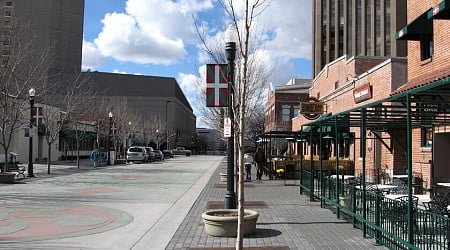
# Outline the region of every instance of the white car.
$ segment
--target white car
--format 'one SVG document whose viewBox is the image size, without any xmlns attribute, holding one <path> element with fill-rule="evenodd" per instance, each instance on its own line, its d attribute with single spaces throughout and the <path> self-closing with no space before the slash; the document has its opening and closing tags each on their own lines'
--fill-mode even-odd
<svg viewBox="0 0 450 250">
<path fill-rule="evenodd" d="M 127 153 L 127 162 L 135 162 L 133 161 L 147 162 L 148 160 L 148 155 L 146 150 L 145 147 L 135 146 L 131 146 L 133 147 L 128 148 Z"/>
</svg>

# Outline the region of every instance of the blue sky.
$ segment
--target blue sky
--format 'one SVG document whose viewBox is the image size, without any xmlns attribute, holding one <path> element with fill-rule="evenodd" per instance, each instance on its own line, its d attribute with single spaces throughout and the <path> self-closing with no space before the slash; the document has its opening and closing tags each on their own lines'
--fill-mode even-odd
<svg viewBox="0 0 450 250">
<path fill-rule="evenodd" d="M 83 69 L 86 70 L 170 77 L 176 78 L 195 111 L 194 96 L 197 94 L 194 87 L 203 77 L 203 68 L 206 63 L 213 63 L 204 60 L 205 57 L 199 49 L 201 42 L 195 31 L 193 17 L 201 24 L 207 35 L 207 42 L 223 41 L 223 33 L 230 22 L 226 17 L 222 8 L 215 0 L 85 0 L 84 38 L 83 45 Z M 271 0 L 270 4 L 258 18 L 255 24 L 259 37 L 264 38 L 263 48 L 266 62 L 272 65 L 273 73 L 270 81 L 274 85 L 286 84 L 289 79 L 296 78 L 311 78 L 311 40 L 312 30 L 311 17 L 311 0 Z M 238 10 L 242 1 L 234 1 Z"/>
</svg>

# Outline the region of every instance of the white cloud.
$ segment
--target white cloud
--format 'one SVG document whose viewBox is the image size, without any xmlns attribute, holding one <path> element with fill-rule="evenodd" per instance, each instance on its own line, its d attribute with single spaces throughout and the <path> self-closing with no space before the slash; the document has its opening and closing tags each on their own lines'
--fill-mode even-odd
<svg viewBox="0 0 450 250">
<path fill-rule="evenodd" d="M 190 74 L 180 73 L 178 77 L 180 86 L 183 91 L 183 92 L 185 95 L 189 95 L 196 94 L 196 93 L 198 89 L 198 84 L 201 80 L 201 78 L 193 74 Z"/>
<path fill-rule="evenodd" d="M 182 0 L 176 1 L 154 0 L 126 0 L 126 9 L 124 13 L 106 13 L 102 22 L 104 27 L 93 42 L 86 42 L 86 50 L 83 50 L 83 68 L 97 68 L 102 62 L 102 60 L 94 60 L 91 58 L 111 58 L 121 62 L 129 62 L 143 64 L 170 65 L 181 61 L 187 56 L 186 45 L 187 42 L 194 42 L 196 35 L 192 16 L 196 16 L 197 12 L 209 9 L 213 7 L 212 0 Z"/>
<path fill-rule="evenodd" d="M 83 45 L 82 66 L 82 70 L 96 70 L 98 66 L 104 62 L 106 58 L 102 55 L 95 45 L 91 42 L 85 41 L 83 38 Z"/>
</svg>

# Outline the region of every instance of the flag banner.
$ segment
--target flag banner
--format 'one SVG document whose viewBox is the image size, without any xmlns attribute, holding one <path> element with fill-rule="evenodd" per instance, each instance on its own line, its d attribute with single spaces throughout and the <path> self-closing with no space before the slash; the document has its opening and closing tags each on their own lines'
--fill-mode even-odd
<svg viewBox="0 0 450 250">
<path fill-rule="evenodd" d="M 32 122 L 33 126 L 39 126 L 37 125 L 42 124 L 43 114 L 43 107 L 34 107 L 36 108 L 32 111 L 33 115 L 33 118 Z"/>
<path fill-rule="evenodd" d="M 228 103 L 228 82 L 227 78 L 228 74 L 228 64 L 207 64 L 206 67 L 206 107 L 227 107 Z"/>
</svg>

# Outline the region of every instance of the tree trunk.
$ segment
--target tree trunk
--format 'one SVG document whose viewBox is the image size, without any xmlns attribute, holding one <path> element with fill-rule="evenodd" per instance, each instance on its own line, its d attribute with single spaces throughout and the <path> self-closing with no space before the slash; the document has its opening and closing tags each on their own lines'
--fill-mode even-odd
<svg viewBox="0 0 450 250">
<path fill-rule="evenodd" d="M 50 171 L 51 159 L 51 145 L 53 144 L 49 143 L 48 146 L 48 150 L 47 161 L 47 165 L 48 169 L 47 170 L 47 174 L 50 175 Z"/>
</svg>

